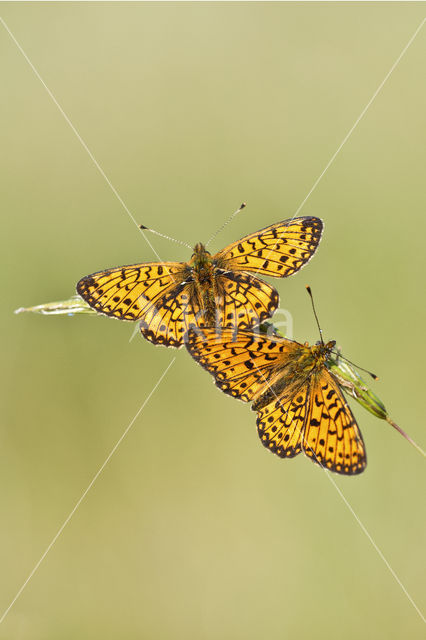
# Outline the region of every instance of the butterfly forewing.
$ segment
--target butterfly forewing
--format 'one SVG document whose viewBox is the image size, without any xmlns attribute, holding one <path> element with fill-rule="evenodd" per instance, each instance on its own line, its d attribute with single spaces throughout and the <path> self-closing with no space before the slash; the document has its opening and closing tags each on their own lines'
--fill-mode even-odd
<svg viewBox="0 0 426 640">
<path fill-rule="evenodd" d="M 101 313 L 124 320 L 136 320 L 142 317 L 152 305 L 156 301 L 175 287 L 177 283 L 184 277 L 182 263 L 145 263 L 114 268 L 94 273 L 84 277 L 77 283 L 77 292 L 89 305 Z"/>
<path fill-rule="evenodd" d="M 316 251 L 321 238 L 323 226 L 321 219 L 314 217 L 300 217 L 274 224 L 259 231 L 249 235 L 230 245 L 218 253 L 214 257 L 218 265 L 232 270 L 253 271 L 260 274 L 278 277 L 286 277 L 295 273 L 307 263 Z"/>
<path fill-rule="evenodd" d="M 293 343 L 284 339 L 271 340 L 251 332 L 241 331 L 236 332 L 231 329 L 218 330 L 213 328 L 200 329 L 191 328 L 188 334 L 186 345 L 189 352 L 199 364 L 214 376 L 216 385 L 224 392 L 249 403 L 258 395 L 268 389 L 268 380 L 275 371 L 280 368 L 285 360 L 287 352 Z"/>
<path fill-rule="evenodd" d="M 337 383 L 329 372 L 324 368 L 318 376 L 312 378 L 312 383 L 309 401 L 308 415 L 304 431 L 303 446 L 304 452 L 316 462 L 332 471 L 348 475 L 360 474 L 366 467 L 366 454 L 365 447 L 361 433 L 354 417 Z"/>
</svg>

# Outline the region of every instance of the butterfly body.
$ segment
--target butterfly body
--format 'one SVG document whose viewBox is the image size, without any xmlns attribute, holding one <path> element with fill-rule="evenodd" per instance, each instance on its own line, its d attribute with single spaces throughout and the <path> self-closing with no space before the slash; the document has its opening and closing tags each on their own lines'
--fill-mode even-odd
<svg viewBox="0 0 426 640">
<path fill-rule="evenodd" d="M 283 458 L 294 457 L 302 451 L 315 462 L 327 469 L 347 475 L 362 473 L 366 465 L 365 447 L 356 421 L 342 393 L 337 378 L 327 369 L 335 341 L 311 346 L 275 336 L 271 338 L 252 331 L 208 328 L 198 329 L 192 328 L 188 335 L 187 348 L 196 361 L 214 376 L 216 385 L 227 394 L 247 402 L 252 402 L 252 409 L 257 412 L 257 428 L 262 444 L 274 453 Z"/>
<path fill-rule="evenodd" d="M 301 344 L 293 341 L 294 349 L 292 356 L 284 362 L 280 363 L 268 383 L 268 388 L 260 395 L 253 399 L 252 409 L 257 411 L 279 397 L 289 385 L 289 381 L 295 381 L 304 380 L 310 377 L 314 378 L 321 373 L 335 344 L 335 341 L 331 341 L 326 344 L 319 344 L 311 346 L 307 343 Z"/>
<path fill-rule="evenodd" d="M 191 302 L 193 307 L 197 305 L 200 309 L 200 315 L 202 318 L 202 324 L 211 325 L 215 324 L 217 294 L 218 290 L 216 269 L 211 255 L 202 243 L 198 243 L 194 248 L 194 252 L 190 261 L 189 266 L 191 270 L 191 275 L 189 281 L 193 283 L 191 294 Z"/>
<path fill-rule="evenodd" d="M 151 342 L 171 347 L 181 347 L 189 325 L 249 328 L 271 316 L 278 307 L 279 297 L 276 289 L 256 276 L 262 274 L 280 278 L 290 276 L 304 266 L 316 251 L 321 238 L 323 225 L 319 218 L 309 217 L 300 217 L 274 224 L 239 240 L 212 256 L 201 242 L 195 246 L 191 259 L 187 262 L 144 263 L 108 269 L 85 276 L 77 283 L 77 293 L 92 307 L 100 313 L 123 320 L 139 321 L 141 333 Z"/>
</svg>

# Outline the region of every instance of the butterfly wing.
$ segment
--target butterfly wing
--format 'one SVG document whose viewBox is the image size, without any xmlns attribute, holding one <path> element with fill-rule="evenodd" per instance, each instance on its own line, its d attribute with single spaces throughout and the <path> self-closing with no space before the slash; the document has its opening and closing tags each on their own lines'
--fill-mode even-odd
<svg viewBox="0 0 426 640">
<path fill-rule="evenodd" d="M 125 320 L 136 320 L 142 317 L 153 304 L 160 298 L 171 291 L 185 278 L 186 270 L 184 263 L 170 262 L 168 263 L 145 263 L 114 268 L 94 273 L 84 277 L 77 283 L 77 293 L 92 307 L 97 311 L 106 315 Z"/>
<path fill-rule="evenodd" d="M 324 368 L 318 375 L 312 377 L 311 388 L 303 441 L 303 448 L 306 455 L 322 466 L 332 471 L 346 475 L 353 475 L 361 473 L 366 467 L 366 454 L 365 447 L 361 433 L 352 412 L 343 395 L 337 382 L 332 376 L 329 371 Z"/>
<path fill-rule="evenodd" d="M 257 423 L 258 433 L 262 444 L 272 452 L 283 458 L 297 456 L 302 450 L 302 438 L 304 425 L 308 408 L 309 392 L 310 383 L 308 379 L 302 382 L 290 383 L 289 387 L 279 396 L 275 396 L 271 402 L 257 409 L 255 404 L 252 409 L 258 410 Z"/>
<path fill-rule="evenodd" d="M 304 266 L 311 258 L 315 252 L 322 236 L 323 224 L 321 219 L 314 217 L 299 217 L 274 224 L 247 236 L 223 249 L 213 257 L 218 267 L 235 271 L 252 271 L 260 274 L 278 277 L 286 277 L 292 275 Z"/>
<path fill-rule="evenodd" d="M 301 382 L 290 383 L 279 396 L 274 398 L 270 403 L 258 409 L 257 426 L 262 444 L 280 457 L 293 457 L 302 451 L 315 462 L 328 470 L 346 475 L 360 474 L 366 468 L 366 452 L 362 436 L 354 417 L 342 394 L 338 384 L 328 371 L 324 369 Z"/>
<path fill-rule="evenodd" d="M 161 344 L 168 347 L 181 347 L 186 333 L 191 325 L 204 326 L 204 314 L 194 294 L 194 281 L 190 278 L 174 287 L 154 303 L 140 321 L 140 330 L 144 337 L 155 344 Z"/>
<path fill-rule="evenodd" d="M 248 328 L 271 316 L 279 304 L 279 295 L 273 287 L 248 274 L 242 273 L 222 272 L 216 274 L 216 293 L 212 317 L 207 323 L 206 309 L 203 303 L 205 296 L 199 294 L 192 275 L 187 276 L 185 280 L 171 287 L 164 293 L 156 298 L 152 305 L 147 308 L 140 320 L 140 328 L 144 337 L 155 344 L 162 344 L 166 346 L 179 347 L 183 345 L 183 338 L 191 325 L 202 327 L 215 324 L 219 327 L 226 326 Z"/>
<path fill-rule="evenodd" d="M 216 269 L 217 289 L 218 289 L 216 315 L 216 323 L 222 327 L 237 327 L 243 329 L 248 328 L 271 316 L 277 308 L 279 303 L 279 297 L 275 288 L 252 275 L 242 272 L 227 271 Z"/>
<path fill-rule="evenodd" d="M 250 402 L 267 389 L 277 370 L 284 364 L 295 344 L 283 338 L 272 339 L 246 331 L 241 330 L 237 332 L 230 329 L 219 329 L 190 327 L 185 344 L 192 357 L 215 378 L 215 383 L 221 390 L 230 395 L 246 402 Z"/>
</svg>

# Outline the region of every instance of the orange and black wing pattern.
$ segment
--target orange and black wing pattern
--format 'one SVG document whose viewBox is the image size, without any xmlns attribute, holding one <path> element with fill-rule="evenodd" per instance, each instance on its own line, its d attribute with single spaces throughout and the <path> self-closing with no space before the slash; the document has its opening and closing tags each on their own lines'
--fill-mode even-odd
<svg viewBox="0 0 426 640">
<path fill-rule="evenodd" d="M 231 245 L 215 256 L 211 256 L 201 244 L 197 245 L 190 263 L 167 262 L 138 264 L 108 269 L 85 276 L 77 283 L 77 293 L 97 312 L 123 320 L 139 320 L 142 335 L 155 344 L 176 347 L 183 345 L 183 338 L 191 324 L 202 326 L 214 324 L 221 326 L 235 326 L 246 329 L 255 325 L 272 315 L 279 305 L 278 291 L 246 271 L 253 271 L 278 276 L 290 275 L 299 269 L 313 254 L 321 237 L 322 223 L 318 218 L 296 218 L 266 228 Z"/>
<path fill-rule="evenodd" d="M 134 321 L 140 319 L 153 304 L 166 294 L 171 292 L 184 277 L 184 264 L 177 263 L 145 263 L 113 268 L 91 274 L 82 278 L 77 284 L 77 293 L 92 307 L 98 312 L 118 319 Z"/>
<path fill-rule="evenodd" d="M 154 344 L 161 344 L 168 347 L 182 347 L 183 338 L 190 324 L 202 323 L 203 313 L 193 295 L 193 282 L 188 265 L 184 263 L 146 263 L 144 264 L 127 266 L 110 269 L 92 274 L 81 279 L 77 285 L 77 292 L 94 308 L 101 313 L 124 320 L 140 320 L 140 329 L 143 336 Z"/>
<path fill-rule="evenodd" d="M 217 304 L 216 309 L 216 325 L 223 327 L 237 327 L 241 329 L 247 329 L 273 315 L 279 304 L 279 296 L 275 288 L 250 274 L 242 272 L 225 271 L 220 269 L 216 269 Z"/>
<path fill-rule="evenodd" d="M 361 434 L 351 410 L 344 398 L 338 383 L 327 369 L 323 357 L 326 346 L 318 357 L 318 349 L 282 338 L 264 336 L 248 331 L 205 329 L 191 328 L 188 334 L 187 349 L 198 363 L 213 375 L 217 386 L 226 393 L 247 402 L 252 402 L 252 409 L 257 411 L 257 429 L 262 444 L 272 452 L 283 458 L 293 457 L 302 452 L 325 469 L 345 475 L 360 474 L 366 468 L 366 451 Z"/>
<path fill-rule="evenodd" d="M 280 457 L 294 457 L 302 451 L 302 443 L 304 427 L 306 420 L 308 408 L 310 382 L 309 379 L 297 383 L 288 385 L 290 387 L 279 395 L 275 395 L 269 403 L 257 409 L 255 403 L 252 408 L 258 412 L 256 423 L 260 440 L 265 447 Z"/>
<path fill-rule="evenodd" d="M 350 408 L 343 395 L 338 383 L 325 367 L 320 373 L 312 378 L 302 445 L 306 455 L 328 470 L 347 475 L 355 475 L 360 473 L 365 469 L 367 462 L 365 446 L 359 428 Z"/>
<path fill-rule="evenodd" d="M 292 350 L 294 343 L 282 338 L 272 340 L 249 331 L 236 331 L 231 329 L 203 328 L 191 327 L 185 341 L 186 347 L 194 359 L 205 369 L 214 376 L 216 386 L 226 393 L 245 402 L 251 402 L 268 389 L 268 382 L 277 375 L 277 371 L 288 358 L 288 352 Z"/>
<path fill-rule="evenodd" d="M 278 277 L 285 277 L 290 276 L 302 268 L 313 256 L 318 246 L 322 236 L 323 224 L 321 219 L 314 217 L 298 217 L 277 223 L 251 234 L 232 244 L 216 254 L 213 258 L 216 262 L 218 267 L 235 271 L 248 271 L 264 275 Z"/>
<path fill-rule="evenodd" d="M 191 325 L 203 326 L 204 320 L 204 313 L 193 293 L 194 283 L 190 280 L 182 282 L 174 287 L 150 307 L 140 322 L 140 330 L 144 337 L 155 344 L 161 344 L 167 347 L 174 347 L 178 348 L 182 346 L 186 333 Z"/>
<path fill-rule="evenodd" d="M 319 374 L 314 374 L 301 383 L 292 385 L 267 405 L 258 410 L 257 424 L 259 436 L 264 446 L 280 457 L 293 457 L 302 451 L 315 462 L 327 470 L 346 475 L 355 475 L 360 473 L 366 468 L 366 452 L 362 436 L 354 417 L 337 383 L 325 368 Z"/>
</svg>

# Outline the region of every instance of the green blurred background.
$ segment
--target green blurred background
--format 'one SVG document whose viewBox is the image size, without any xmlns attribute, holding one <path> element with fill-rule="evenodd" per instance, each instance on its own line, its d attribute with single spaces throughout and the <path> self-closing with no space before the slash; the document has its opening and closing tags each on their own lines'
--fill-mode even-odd
<svg viewBox="0 0 426 640">
<path fill-rule="evenodd" d="M 84 638 L 203 639 L 423 637 L 423 622 L 324 473 L 303 456 L 284 462 L 260 446 L 251 409 L 219 392 L 185 352 L 156 347 L 132 334 L 133 325 L 96 317 L 13 316 L 13 309 L 69 297 L 79 277 L 101 268 L 154 259 L 150 249 L 5 29 L 1 27 L 2 211 L 3 307 L 1 463 L 0 608 L 3 612 L 173 357 L 176 361 L 0 628 L 0 638 L 41 640 Z M 266 225 L 292 216 L 423 18 L 424 4 L 319 4 L 269 3 L 1 4 L 3 18 L 136 219 L 191 244 L 208 238 L 244 199 L 248 208 L 216 239 L 214 250 Z M 325 219 L 325 235 L 317 255 L 301 274 L 276 284 L 283 306 L 293 313 L 295 339 L 317 341 L 317 331 L 304 284 L 312 285 L 325 337 L 337 339 L 347 356 L 381 376 L 373 386 L 397 422 L 424 447 L 424 338 L 425 138 L 426 87 L 422 80 L 426 47 L 424 27 L 300 213 Z M 420 608 L 425 609 L 423 484 L 426 461 L 396 432 L 355 404 L 354 408 L 367 444 L 369 464 L 362 477 L 332 476 Z M 189 252 L 184 247 L 150 236 L 162 259 L 187 260 Z"/>
</svg>

